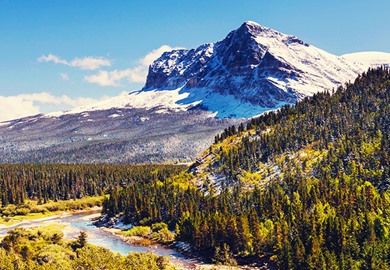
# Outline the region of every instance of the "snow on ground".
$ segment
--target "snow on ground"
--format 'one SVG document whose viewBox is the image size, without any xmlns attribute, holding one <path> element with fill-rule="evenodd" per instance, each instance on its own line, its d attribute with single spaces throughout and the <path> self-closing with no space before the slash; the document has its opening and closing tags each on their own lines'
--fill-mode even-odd
<svg viewBox="0 0 390 270">
<path fill-rule="evenodd" d="M 359 52 L 341 55 L 341 57 L 346 59 L 352 61 L 358 62 L 364 64 L 365 66 L 376 67 L 384 65 L 386 66 L 390 66 L 390 53 L 382 52 L 378 52 L 373 51 L 369 52 Z"/>
<path fill-rule="evenodd" d="M 44 117 L 59 117 L 64 115 L 81 113 L 81 117 L 85 118 L 89 116 L 88 112 L 93 111 L 106 110 L 114 108 L 140 108 L 149 109 L 158 107 L 159 109 L 154 112 L 164 114 L 170 113 L 170 111 L 185 111 L 199 104 L 207 108 L 210 112 L 209 118 L 248 118 L 282 106 L 287 103 L 279 102 L 274 108 L 263 108 L 252 104 L 248 102 L 244 102 L 237 100 L 237 98 L 231 95 L 223 95 L 209 90 L 211 89 L 201 88 L 184 89 L 183 86 L 176 89 L 170 90 L 150 90 L 133 92 L 129 94 L 123 94 L 104 101 L 89 106 L 85 106 L 62 112 L 56 112 L 45 114 Z M 122 116 L 121 111 L 118 111 L 108 116 L 110 118 L 117 118 Z M 150 118 L 141 118 L 142 123 Z M 5 122 L 0 125 L 6 125 L 10 122 Z M 275 79 L 275 84 L 280 83 Z M 85 121 L 93 121 L 89 119 Z"/>
<path fill-rule="evenodd" d="M 257 115 L 276 108 L 284 105 L 287 103 L 280 102 L 273 108 L 265 108 L 254 105 L 248 102 L 247 103 L 237 100 L 237 98 L 231 95 L 222 95 L 218 93 L 210 91 L 210 89 L 202 88 L 192 88 L 191 90 L 187 89 L 184 91 L 191 91 L 187 98 L 178 101 L 179 104 L 189 104 L 197 102 L 201 102 L 201 105 L 207 108 L 211 112 L 213 113 L 212 117 L 225 118 L 249 118 L 254 115 Z"/>
<path fill-rule="evenodd" d="M 143 122 L 150 120 L 150 117 L 140 117 L 140 121 Z"/>
<path fill-rule="evenodd" d="M 234 96 L 228 95 L 223 95 L 211 92 L 209 89 L 183 89 L 183 86 L 176 89 L 170 90 L 150 90 L 133 92 L 129 94 L 124 94 L 95 104 L 91 106 L 86 106 L 63 112 L 48 113 L 44 117 L 58 117 L 65 114 L 75 114 L 83 112 L 82 117 L 90 115 L 86 112 L 90 111 L 105 110 L 113 108 L 140 108 L 149 109 L 159 107 L 156 113 L 165 114 L 171 111 L 184 111 L 201 103 L 210 110 L 210 117 L 227 118 L 246 118 L 274 108 L 260 108 L 257 106 L 239 101 Z M 110 118 L 116 118 L 122 116 L 119 112 L 109 115 Z M 141 121 L 149 120 L 149 118 L 143 118 Z M 276 107 L 283 105 L 285 103 L 280 103 Z"/>
<path fill-rule="evenodd" d="M 113 114 L 108 117 L 110 118 L 116 118 L 122 116 L 119 114 Z"/>
</svg>

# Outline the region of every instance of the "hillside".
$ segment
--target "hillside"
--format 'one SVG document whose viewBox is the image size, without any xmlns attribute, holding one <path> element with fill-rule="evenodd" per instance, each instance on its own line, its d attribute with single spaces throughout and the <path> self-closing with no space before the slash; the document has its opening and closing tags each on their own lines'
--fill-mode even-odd
<svg viewBox="0 0 390 270">
<path fill-rule="evenodd" d="M 169 180 L 141 183 L 123 188 L 118 188 L 104 205 L 103 212 L 110 216 L 121 213 L 126 222 L 145 225 L 163 221 L 176 231 L 176 240 L 186 242 L 192 252 L 225 264 L 248 263 L 272 269 L 388 269 L 390 265 L 390 239 L 389 235 L 390 197 L 389 189 L 390 179 L 390 73 L 388 69 L 381 68 L 370 70 L 345 87 L 341 87 L 334 93 L 319 93 L 296 104 L 251 120 L 247 125 L 227 128 L 189 170 L 190 174 L 182 174 Z"/>
<path fill-rule="evenodd" d="M 189 162 L 212 142 L 212 137 L 219 133 L 224 127 L 238 122 L 238 120 L 230 119 L 214 119 L 210 113 L 202 110 L 176 111 L 159 107 L 149 109 L 131 108 L 115 108 L 78 113 L 64 114 L 53 116 L 39 115 L 16 120 L 0 124 L 0 163 L 132 163 L 155 162 Z"/>
<path fill-rule="evenodd" d="M 267 174 L 261 169 L 265 165 L 272 168 L 274 178 L 281 174 L 286 160 L 304 161 L 305 166 L 321 160 L 329 159 L 323 162 L 332 162 L 332 175 L 349 172 L 352 166 L 361 166 L 359 174 L 363 178 L 385 189 L 390 183 L 387 167 L 389 166 L 389 135 L 390 131 L 389 84 L 388 69 L 376 69 L 358 77 L 354 84 L 349 84 L 346 89 L 340 88 L 333 94 L 327 92 L 315 94 L 312 98 L 307 98 L 293 107 L 285 106 L 278 111 L 268 113 L 258 118 L 253 119 L 245 126 L 225 128 L 225 132 L 215 138 L 216 143 L 205 152 L 200 159 L 206 161 L 195 167 L 193 171 L 200 171 L 210 173 L 212 178 L 225 179 L 234 183 L 238 182 L 242 172 L 261 172 L 263 179 Z M 323 177 L 322 171 L 309 170 L 310 176 Z"/>
</svg>

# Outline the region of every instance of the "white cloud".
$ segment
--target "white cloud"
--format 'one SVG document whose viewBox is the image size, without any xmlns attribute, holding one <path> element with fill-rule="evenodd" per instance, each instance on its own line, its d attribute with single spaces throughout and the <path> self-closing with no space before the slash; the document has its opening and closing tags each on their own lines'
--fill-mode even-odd
<svg viewBox="0 0 390 270">
<path fill-rule="evenodd" d="M 65 81 L 69 81 L 70 79 L 68 74 L 66 73 L 60 73 L 60 75 L 61 79 Z"/>
<path fill-rule="evenodd" d="M 41 113 L 45 113 L 53 111 L 65 110 L 82 106 L 89 105 L 101 100 L 109 98 L 105 96 L 99 99 L 87 98 L 82 97 L 72 98 L 65 95 L 59 96 L 55 96 L 49 93 L 45 92 L 39 92 L 41 93 L 23 94 L 12 96 L 0 96 L 0 122 L 38 114 Z"/>
<path fill-rule="evenodd" d="M 94 83 L 98 84 L 102 86 L 118 86 L 121 80 L 126 79 L 131 82 L 140 82 L 140 83 L 144 82 L 147 74 L 147 69 L 143 66 L 136 66 L 138 67 L 122 70 L 104 71 L 100 71 L 97 74 L 83 77 L 88 83 Z"/>
<path fill-rule="evenodd" d="M 121 80 L 126 79 L 130 82 L 141 83 L 145 82 L 148 70 L 149 65 L 155 60 L 160 57 L 164 52 L 182 48 L 176 47 L 171 47 L 167 45 L 162 45 L 161 47 L 148 53 L 148 54 L 138 61 L 138 65 L 135 67 L 122 70 L 104 71 L 100 70 L 97 74 L 86 76 L 84 78 L 87 82 L 92 83 L 98 84 L 102 86 L 118 86 Z"/>
<path fill-rule="evenodd" d="M 39 62 L 53 62 L 57 64 L 60 64 L 69 65 L 68 61 L 61 59 L 57 56 L 52 54 L 48 54 L 47 56 L 43 55 L 40 57 L 38 59 Z"/>
<path fill-rule="evenodd" d="M 74 59 L 70 61 L 63 59 L 62 59 L 58 56 L 53 54 L 49 54 L 47 55 L 43 55 L 37 59 L 40 62 L 52 62 L 56 64 L 61 64 L 77 68 L 84 70 L 94 70 L 98 69 L 102 67 L 106 67 L 111 66 L 111 61 L 105 58 L 101 57 L 94 57 L 74 58 Z"/>
<path fill-rule="evenodd" d="M 74 59 L 70 62 L 70 66 L 75 67 L 77 67 L 84 70 L 95 70 L 101 68 L 99 67 L 107 66 L 111 66 L 111 62 L 107 59 L 99 57 L 86 57 L 82 58 L 76 58 Z"/>
</svg>

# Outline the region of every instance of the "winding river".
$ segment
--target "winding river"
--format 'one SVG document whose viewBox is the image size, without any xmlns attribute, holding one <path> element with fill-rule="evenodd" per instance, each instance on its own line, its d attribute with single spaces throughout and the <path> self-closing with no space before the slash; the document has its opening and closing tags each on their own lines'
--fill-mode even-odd
<svg viewBox="0 0 390 270">
<path fill-rule="evenodd" d="M 6 235 L 9 230 L 20 227 L 29 228 L 53 224 L 66 225 L 63 231 L 65 239 L 74 239 L 78 236 L 80 231 L 85 231 L 88 235 L 88 242 L 94 245 L 107 248 L 114 252 L 118 252 L 124 256 L 130 252 L 148 252 L 150 251 L 158 255 L 169 257 L 171 262 L 181 269 L 193 269 L 198 262 L 188 258 L 174 250 L 163 246 L 156 245 L 145 247 L 131 244 L 124 241 L 119 237 L 92 224 L 92 218 L 101 215 L 95 211 L 93 212 L 88 212 L 64 216 L 55 216 L 47 218 L 28 221 L 14 225 L 5 227 L 0 227 L 0 238 L 5 235 Z"/>
</svg>

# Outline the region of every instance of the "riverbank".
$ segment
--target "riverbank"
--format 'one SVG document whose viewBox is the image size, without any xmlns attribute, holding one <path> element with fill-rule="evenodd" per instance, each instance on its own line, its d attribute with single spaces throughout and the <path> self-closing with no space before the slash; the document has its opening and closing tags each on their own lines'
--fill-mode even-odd
<svg viewBox="0 0 390 270">
<path fill-rule="evenodd" d="M 4 207 L 0 208 L 0 228 L 3 226 L 11 226 L 22 222 L 47 218 L 51 218 L 54 216 L 60 215 L 67 212 L 76 213 L 79 211 L 89 210 L 94 207 L 101 207 L 105 196 L 97 196 L 93 197 L 84 197 L 79 199 L 75 199 L 63 201 L 48 201 L 45 203 L 41 204 L 34 200 L 28 200 L 21 205 L 14 205 L 10 204 Z"/>
<path fill-rule="evenodd" d="M 23 219 L 19 221 L 17 219 L 13 219 L 13 221 L 9 223 L 4 223 L 0 224 L 0 230 L 7 230 L 12 229 L 18 227 L 27 227 L 30 223 L 33 227 L 35 223 L 36 224 L 50 225 L 54 223 L 54 220 L 67 217 L 74 215 L 84 214 L 91 213 L 97 213 L 94 215 L 89 216 L 89 218 L 95 218 L 99 216 L 102 209 L 102 206 L 94 206 L 88 209 L 84 209 L 65 211 L 61 211 L 51 212 L 47 213 L 45 217 L 35 218 L 33 214 L 26 216 L 20 217 Z"/>
<path fill-rule="evenodd" d="M 174 269 L 174 266 L 165 257 L 147 252 L 136 252 L 118 253 L 107 248 L 92 244 L 86 241 L 86 234 L 79 233 L 77 238 L 68 239 L 63 236 L 62 232 L 63 226 L 72 226 L 72 224 L 77 223 L 84 217 L 83 214 L 79 214 L 63 218 L 61 226 L 57 224 L 46 226 L 39 226 L 32 228 L 24 228 L 15 230 L 4 239 L 0 248 L 0 269 L 34 269 L 38 270 L 55 269 L 125 269 L 130 265 L 138 269 Z M 108 242 L 114 240 L 110 238 L 103 239 Z M 82 220 L 86 224 L 90 224 L 90 221 Z M 91 226 L 93 231 L 97 227 Z"/>
<path fill-rule="evenodd" d="M 22 227 L 26 229 L 40 230 L 40 228 L 48 228 L 59 229 L 63 234 L 64 239 L 71 240 L 75 240 L 81 231 L 85 231 L 88 235 L 87 242 L 93 245 L 105 247 L 115 252 L 125 255 L 131 252 L 151 252 L 160 256 L 168 257 L 171 263 L 176 269 L 181 270 L 191 269 L 202 270 L 221 269 L 225 270 L 230 269 L 245 269 L 245 267 L 229 267 L 210 264 L 190 256 L 183 255 L 181 251 L 172 245 L 162 245 L 154 241 L 149 245 L 138 246 L 136 241 L 129 241 L 128 237 L 116 233 L 122 230 L 113 228 L 97 227 L 93 225 L 91 220 L 100 217 L 101 207 L 94 207 L 89 209 L 79 210 L 64 212 L 52 216 L 34 220 L 25 221 L 9 226 L 3 226 L 0 230 L 0 239 L 3 232 L 4 236 L 6 231 L 18 227 Z"/>
<path fill-rule="evenodd" d="M 215 269 L 222 270 L 253 269 L 261 269 L 256 267 L 246 266 L 230 266 L 218 265 L 210 263 L 198 257 L 195 257 L 193 253 L 188 250 L 188 246 L 184 243 L 174 243 L 166 244 L 157 242 L 159 241 L 154 241 L 146 237 L 138 236 L 127 236 L 123 234 L 123 230 L 119 228 L 115 227 L 107 227 L 101 226 L 100 229 L 111 234 L 112 235 L 119 238 L 123 241 L 129 244 L 142 246 L 150 248 L 151 250 L 156 249 L 161 249 L 174 250 L 178 252 L 176 255 L 168 255 L 172 264 L 178 269 L 210 270 Z M 177 259 L 177 254 L 180 254 L 180 260 Z"/>
</svg>

